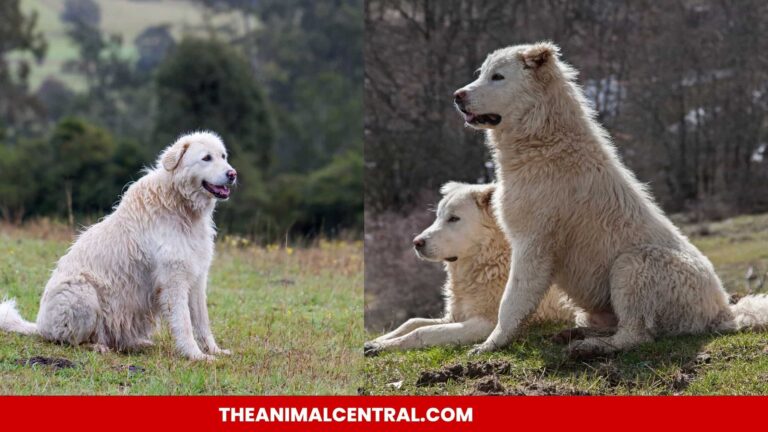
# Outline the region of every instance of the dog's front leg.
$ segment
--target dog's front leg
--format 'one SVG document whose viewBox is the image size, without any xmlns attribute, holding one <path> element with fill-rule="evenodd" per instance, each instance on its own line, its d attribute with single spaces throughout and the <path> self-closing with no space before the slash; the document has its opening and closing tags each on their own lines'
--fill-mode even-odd
<svg viewBox="0 0 768 432">
<path fill-rule="evenodd" d="M 523 321 L 534 311 L 549 288 L 552 281 L 552 258 L 543 246 L 543 242 L 533 240 L 517 244 L 513 252 L 511 270 L 500 304 L 497 325 L 485 342 L 474 347 L 469 353 L 476 354 L 493 351 L 507 345 L 515 335 Z"/>
<path fill-rule="evenodd" d="M 193 328 L 197 337 L 201 342 L 206 351 L 211 354 L 217 354 L 228 355 L 232 353 L 228 350 L 219 348 L 215 341 L 210 325 L 207 303 L 206 289 L 207 275 L 205 275 L 193 287 L 190 294 L 189 303 Z"/>
<path fill-rule="evenodd" d="M 383 342 L 398 338 L 414 331 L 420 328 L 448 323 L 451 322 L 445 318 L 430 319 L 428 318 L 411 318 L 396 329 L 371 341 L 365 342 L 364 347 L 364 354 L 367 356 L 375 356 L 381 351 Z"/>
<path fill-rule="evenodd" d="M 378 342 L 377 347 L 379 351 L 384 350 L 399 350 L 430 347 L 444 345 L 461 345 L 471 343 L 475 343 L 484 339 L 493 328 L 493 323 L 481 318 L 472 318 L 463 322 L 446 323 L 420 327 L 402 336 Z"/>
<path fill-rule="evenodd" d="M 445 318 L 411 318 L 396 329 L 375 339 L 376 342 L 381 342 L 389 339 L 393 339 L 404 335 L 422 327 L 447 323 L 451 322 Z"/>
<path fill-rule="evenodd" d="M 196 342 L 191 318 L 189 305 L 190 293 L 193 288 L 189 277 L 186 273 L 177 271 L 172 273 L 162 274 L 156 279 L 160 291 L 158 298 L 162 315 L 168 323 L 177 349 L 186 357 L 192 360 L 215 360 L 214 356 L 202 352 Z"/>
</svg>

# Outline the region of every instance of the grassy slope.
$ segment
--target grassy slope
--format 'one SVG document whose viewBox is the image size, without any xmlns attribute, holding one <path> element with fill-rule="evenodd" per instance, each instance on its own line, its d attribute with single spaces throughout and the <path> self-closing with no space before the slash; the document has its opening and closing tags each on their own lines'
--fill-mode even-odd
<svg viewBox="0 0 768 432">
<path fill-rule="evenodd" d="M 479 386 L 487 385 L 492 375 L 475 378 L 450 379 L 446 382 L 423 386 L 415 385 L 424 371 L 440 371 L 445 366 L 475 362 L 506 361 L 510 369 L 497 374 L 499 386 L 494 390 L 508 393 L 541 394 L 569 394 L 577 392 L 602 394 L 768 394 L 768 334 L 748 332 L 724 336 L 711 335 L 665 338 L 611 358 L 584 363 L 567 359 L 562 348 L 548 339 L 564 325 L 550 324 L 530 328 L 518 341 L 501 352 L 475 358 L 467 356 L 467 348 L 437 348 L 400 353 L 385 353 L 378 357 L 366 359 L 364 371 L 366 378 L 365 391 L 374 394 L 466 394 L 476 392 Z M 685 227 L 693 240 L 714 263 L 729 292 L 744 294 L 747 289 L 744 274 L 749 265 L 764 273 L 768 268 L 768 215 L 740 217 L 708 225 L 704 236 L 702 226 Z"/>
<path fill-rule="evenodd" d="M 136 55 L 133 41 L 144 29 L 152 25 L 170 24 L 173 35 L 178 39 L 187 34 L 206 34 L 204 12 L 201 7 L 186 0 L 165 0 L 157 2 L 139 2 L 127 0 L 96 0 L 101 9 L 101 29 L 110 34 L 117 34 L 122 37 L 124 45 L 124 53 L 128 58 Z M 82 90 L 85 84 L 80 76 L 71 74 L 63 74 L 61 67 L 67 61 L 77 58 L 78 54 L 76 47 L 66 35 L 66 25 L 60 21 L 59 16 L 63 8 L 64 0 L 22 0 L 22 8 L 25 13 L 34 12 L 38 14 L 38 29 L 42 30 L 48 43 L 48 50 L 42 63 L 33 67 L 30 79 L 31 88 L 36 89 L 46 77 L 52 76 L 62 80 L 77 90 Z M 225 15 L 215 18 L 214 25 L 229 21 L 232 18 Z"/>
<path fill-rule="evenodd" d="M 37 338 L 0 333 L 0 394 L 351 394 L 357 387 L 361 360 L 360 347 L 364 338 L 362 318 L 362 246 L 358 244 L 322 242 L 311 249 L 259 248 L 238 248 L 221 244 L 210 276 L 209 305 L 214 333 L 222 347 L 233 350 L 234 356 L 222 358 L 213 364 L 196 364 L 174 355 L 172 342 L 165 328 L 155 337 L 156 346 L 146 352 L 131 355 L 97 354 L 86 349 L 53 345 Z M 34 320 L 42 290 L 53 264 L 69 245 L 66 238 L 38 240 L 41 236 L 0 227 L 0 294 L 17 298 L 23 317 Z M 49 366 L 20 366 L 18 360 L 34 356 L 61 357 L 77 363 L 77 367 L 57 370 Z M 138 373 L 130 370 L 130 366 L 138 366 Z"/>
</svg>

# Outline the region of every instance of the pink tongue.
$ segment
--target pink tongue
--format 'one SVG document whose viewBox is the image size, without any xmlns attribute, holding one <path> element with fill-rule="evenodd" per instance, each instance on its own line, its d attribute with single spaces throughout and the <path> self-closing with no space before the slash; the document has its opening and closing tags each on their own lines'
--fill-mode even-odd
<svg viewBox="0 0 768 432">
<path fill-rule="evenodd" d="M 215 185 L 211 185 L 211 189 L 215 191 L 218 194 L 224 196 L 228 196 L 229 194 L 229 190 L 227 187 Z"/>
<path fill-rule="evenodd" d="M 471 122 L 474 120 L 475 116 L 474 114 L 468 113 L 464 113 L 466 123 L 467 122 Z"/>
</svg>

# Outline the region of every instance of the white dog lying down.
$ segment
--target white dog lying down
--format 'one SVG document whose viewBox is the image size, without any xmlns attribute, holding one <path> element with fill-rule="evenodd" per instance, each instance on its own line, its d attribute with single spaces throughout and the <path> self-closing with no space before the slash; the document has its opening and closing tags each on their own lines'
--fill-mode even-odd
<svg viewBox="0 0 768 432">
<path fill-rule="evenodd" d="M 510 247 L 493 214 L 490 201 L 496 186 L 492 184 L 476 185 L 451 182 L 441 187 L 443 197 L 439 203 L 434 223 L 414 239 L 414 248 L 418 256 L 429 261 L 445 261 L 447 279 L 444 288 L 446 305 L 444 317 L 436 319 L 412 318 L 395 330 L 367 343 L 365 347 L 365 355 L 374 355 L 382 350 L 419 348 L 440 345 L 477 343 L 487 338 L 496 324 L 499 305 L 509 273 Z M 576 321 L 581 325 L 587 324 L 588 317 L 572 305 L 564 294 L 553 286 L 542 299 L 532 319 L 568 322 Z"/>
<path fill-rule="evenodd" d="M 82 233 L 69 250 L 58 262 L 42 296 L 36 323 L 27 322 L 19 316 L 13 299 L 0 304 L 0 329 L 27 334 L 38 334 L 47 340 L 75 345 L 90 344 L 97 350 L 134 350 L 149 346 L 156 316 L 161 316 L 168 322 L 177 348 L 185 357 L 195 360 L 213 360 L 212 354 L 230 354 L 217 346 L 210 328 L 206 299 L 207 276 L 213 255 L 215 233 L 212 215 L 217 199 L 228 199 L 230 192 L 229 186 L 235 183 L 236 173 L 227 161 L 227 151 L 219 137 L 209 131 L 183 136 L 162 152 L 155 167 L 128 188 L 114 212 Z"/>
<path fill-rule="evenodd" d="M 486 341 L 473 350 L 477 353 L 502 348 L 514 338 L 521 324 L 554 282 L 580 307 L 590 313 L 615 314 L 619 322 L 615 333 L 609 337 L 593 337 L 571 343 L 569 351 L 575 358 L 606 354 L 652 340 L 657 336 L 766 327 L 768 323 L 768 297 L 748 295 L 737 304 L 729 307 L 728 298 L 710 261 L 669 221 L 637 179 L 621 162 L 605 130 L 595 121 L 593 111 L 575 81 L 576 72 L 558 58 L 559 48 L 549 43 L 508 47 L 489 54 L 476 80 L 455 93 L 455 103 L 469 126 L 484 129 L 495 160 L 498 189 L 493 202 L 499 221 L 514 249 L 511 273 L 501 301 L 498 324 Z"/>
</svg>

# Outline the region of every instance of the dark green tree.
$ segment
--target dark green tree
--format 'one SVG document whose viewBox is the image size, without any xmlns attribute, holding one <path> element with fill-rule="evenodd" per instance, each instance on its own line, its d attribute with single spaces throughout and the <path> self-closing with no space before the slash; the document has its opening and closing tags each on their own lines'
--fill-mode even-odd
<svg viewBox="0 0 768 432">
<path fill-rule="evenodd" d="M 27 83 L 32 63 L 41 61 L 45 54 L 47 45 L 42 32 L 38 29 L 37 14 L 33 13 L 29 15 L 23 14 L 20 8 L 20 0 L 5 0 L 0 3 L 0 136 L 13 139 L 22 130 L 29 128 L 30 124 L 42 117 L 42 109 L 39 103 L 30 95 Z M 14 55 L 12 59 L 10 54 Z"/>
<path fill-rule="evenodd" d="M 269 167 L 272 157 L 272 142 L 273 132 L 266 102 L 257 83 L 247 60 L 236 51 L 225 44 L 214 40 L 185 39 L 159 68 L 157 74 L 157 92 L 158 110 L 155 132 L 156 142 L 164 147 L 184 132 L 205 129 L 216 131 L 224 138 L 232 154 L 238 157 L 249 157 L 262 172 Z"/>
<path fill-rule="evenodd" d="M 63 9 L 60 15 L 60 19 L 64 22 L 71 23 L 80 23 L 95 28 L 99 26 L 101 19 L 101 10 L 98 4 L 93 0 L 65 0 Z"/>
<path fill-rule="evenodd" d="M 244 43 L 255 43 L 257 69 L 267 84 L 279 124 L 277 140 L 280 162 L 277 168 L 283 171 L 310 172 L 327 164 L 336 156 L 352 148 L 362 152 L 363 141 L 362 100 L 363 60 L 363 9 L 361 0 L 335 0 L 319 2 L 311 0 L 261 0 L 247 5 L 247 11 L 253 11 L 263 24 L 255 33 L 253 39 L 244 39 Z"/>
<path fill-rule="evenodd" d="M 139 57 L 136 63 L 136 68 L 139 73 L 146 74 L 150 73 L 165 59 L 169 52 L 175 45 L 175 41 L 172 35 L 168 24 L 163 24 L 148 27 L 134 39 L 134 45 L 137 51 Z"/>
<path fill-rule="evenodd" d="M 304 199 L 305 212 L 310 218 L 308 228 L 312 230 L 322 229 L 325 234 L 334 235 L 338 234 L 340 229 L 356 228 L 361 230 L 363 223 L 363 159 L 360 153 L 354 150 L 350 150 L 345 153 L 338 155 L 326 166 L 309 174 L 305 188 Z"/>
<path fill-rule="evenodd" d="M 28 215 L 39 211 L 46 180 L 46 174 L 51 164 L 52 159 L 50 149 L 46 141 L 23 139 L 11 146 L 0 145 L 0 216 L 7 222 L 18 224 Z"/>
<path fill-rule="evenodd" d="M 72 225 L 75 213 L 99 213 L 110 208 L 112 203 L 116 201 L 116 182 L 112 167 L 117 145 L 112 136 L 105 130 L 76 118 L 66 118 L 57 124 L 50 140 L 51 153 L 55 162 L 50 168 L 49 190 L 47 195 L 53 200 L 52 205 L 60 211 L 65 210 Z"/>
</svg>

